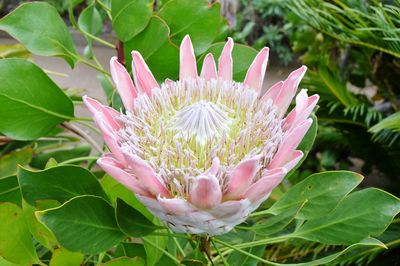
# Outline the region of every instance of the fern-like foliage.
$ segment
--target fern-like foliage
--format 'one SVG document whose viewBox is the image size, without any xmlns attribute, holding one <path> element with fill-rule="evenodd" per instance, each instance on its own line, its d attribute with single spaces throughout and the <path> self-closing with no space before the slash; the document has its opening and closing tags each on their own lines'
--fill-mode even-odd
<svg viewBox="0 0 400 266">
<path fill-rule="evenodd" d="M 307 18 L 309 25 L 322 32 L 338 40 L 345 42 L 370 48 L 384 52 L 400 58 L 400 8 L 398 4 L 390 5 L 379 3 L 376 1 L 344 1 L 338 0 L 330 1 L 308 0 L 292 0 L 288 2 L 288 6 L 297 16 Z"/>
<path fill-rule="evenodd" d="M 373 139 L 374 141 L 385 142 L 389 142 L 389 146 L 393 145 L 399 138 L 400 136 L 400 112 L 397 112 L 393 114 L 384 119 L 369 129 L 369 131 L 373 133 Z"/>
</svg>

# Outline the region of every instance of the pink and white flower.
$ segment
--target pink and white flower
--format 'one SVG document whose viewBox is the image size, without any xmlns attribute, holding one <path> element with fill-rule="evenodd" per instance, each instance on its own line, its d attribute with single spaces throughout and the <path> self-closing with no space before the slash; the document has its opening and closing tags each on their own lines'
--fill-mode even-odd
<svg viewBox="0 0 400 266">
<path fill-rule="evenodd" d="M 110 151 L 98 160 L 98 164 L 110 175 L 133 192 L 148 209 L 174 231 L 187 233 L 216 235 L 226 233 L 242 221 L 265 200 L 286 175 L 303 158 L 303 153 L 296 149 L 313 122 L 309 117 L 318 100 L 318 95 L 308 96 L 306 90 L 301 90 L 296 99 L 296 105 L 286 118 L 284 116 L 306 71 L 305 65 L 291 73 L 286 80 L 276 83 L 264 95 L 260 95 L 268 59 L 269 49 L 264 47 L 258 54 L 251 65 L 243 83 L 232 81 L 232 58 L 233 40 L 229 38 L 222 51 L 217 68 L 212 54 L 206 55 L 199 77 L 190 36 L 185 36 L 180 47 L 180 74 L 178 81 L 167 80 L 159 85 L 138 51 L 132 51 L 133 82 L 125 68 L 113 57 L 110 62 L 112 77 L 126 109 L 125 113 L 119 112 L 88 97 L 84 96 L 84 102 L 92 113 Z"/>
</svg>

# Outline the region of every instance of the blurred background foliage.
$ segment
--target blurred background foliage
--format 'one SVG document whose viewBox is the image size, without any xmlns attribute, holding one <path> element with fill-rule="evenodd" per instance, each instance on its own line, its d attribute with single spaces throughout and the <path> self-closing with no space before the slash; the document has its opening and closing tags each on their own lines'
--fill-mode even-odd
<svg viewBox="0 0 400 266">
<path fill-rule="evenodd" d="M 400 81 L 400 2 L 396 0 L 379 1 L 375 0 L 227 0 L 221 1 L 222 11 L 228 22 L 219 20 L 219 16 L 211 12 L 203 12 L 211 17 L 211 21 L 218 24 L 218 31 L 193 39 L 199 59 L 208 50 L 218 55 L 222 47 L 219 42 L 229 35 L 238 43 L 245 43 L 257 49 L 267 45 L 283 67 L 304 64 L 309 68 L 301 86 L 308 89 L 310 93 L 318 93 L 321 97 L 317 114 L 319 124 L 316 141 L 307 158 L 299 169 L 288 178 L 287 187 L 297 183 L 312 173 L 328 170 L 349 169 L 365 175 L 363 186 L 376 186 L 400 196 Z M 27 141 L 9 142 L 8 138 L 0 139 L 0 169 L 3 177 L 16 173 L 16 163 L 42 169 L 47 165 L 90 155 L 90 146 L 78 144 L 71 148 L 71 143 L 78 143 L 78 139 L 61 133 L 57 129 L 46 137 L 32 143 Z M 94 1 L 74 0 L 72 9 L 69 0 L 45 0 L 53 5 L 68 24 L 95 36 L 111 29 L 109 8 L 112 0 Z M 346 265 L 362 265 L 372 261 L 378 256 L 381 265 L 392 265 L 399 260 L 400 231 L 398 218 L 380 238 L 391 250 L 383 257 L 381 249 L 367 248 L 344 256 L 334 263 Z M 297 262 L 334 251 L 336 247 L 298 240 L 268 246 L 268 250 L 256 251 L 268 259 L 281 262 Z M 168 41 L 162 40 L 162 54 L 177 54 L 177 44 L 182 36 L 179 28 L 185 20 L 173 22 L 173 9 L 170 14 L 156 13 L 168 22 Z M 138 40 L 154 29 L 162 31 L 165 25 L 153 17 L 149 25 L 138 36 L 124 40 L 119 47 L 120 59 L 124 60 L 132 49 L 147 49 Z M 176 75 L 176 67 L 171 67 L 163 72 L 156 67 L 166 69 L 161 60 L 169 62 L 171 58 L 161 58 L 156 54 L 146 59 L 158 79 Z M 28 58 L 30 53 L 23 46 L 18 44 L 12 46 L 0 45 L 0 58 L 19 57 Z M 118 108 L 121 104 L 106 75 L 99 76 L 110 104 Z M 5 15 L 24 1 L 0 0 L 0 15 Z M 85 57 L 96 60 L 90 52 L 93 39 L 89 38 Z M 168 0 L 156 1 L 155 12 L 168 3 Z M 126 36 L 122 26 L 114 25 L 117 35 Z M 254 51 L 249 49 L 244 52 L 237 50 L 237 55 L 255 55 Z M 237 78 L 243 76 L 242 69 L 236 69 Z M 71 99 L 78 100 L 73 91 L 69 91 Z M 88 24 L 85 18 L 96 23 Z"/>
</svg>

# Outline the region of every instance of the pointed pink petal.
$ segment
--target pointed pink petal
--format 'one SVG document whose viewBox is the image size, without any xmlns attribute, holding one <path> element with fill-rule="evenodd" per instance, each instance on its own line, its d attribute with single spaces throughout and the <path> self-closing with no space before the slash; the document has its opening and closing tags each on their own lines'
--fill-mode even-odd
<svg viewBox="0 0 400 266">
<path fill-rule="evenodd" d="M 136 178 L 131 175 L 124 170 L 123 169 L 123 165 L 117 162 L 117 160 L 112 157 L 111 154 L 106 154 L 97 160 L 97 164 L 106 172 L 111 176 L 117 181 L 130 190 L 137 194 L 147 196 L 152 196 L 136 179 Z"/>
<path fill-rule="evenodd" d="M 89 110 L 92 112 L 93 116 L 94 116 L 98 114 L 102 115 L 104 120 L 115 130 L 119 130 L 122 126 L 120 122 L 117 121 L 117 117 L 119 117 L 120 113 L 113 109 L 107 106 L 101 104 L 100 102 L 85 95 L 85 96 L 82 97 L 83 101 Z"/>
<path fill-rule="evenodd" d="M 144 60 L 140 53 L 136 51 L 132 51 L 131 56 L 132 54 L 132 70 L 135 83 L 139 91 L 145 92 L 147 95 L 151 96 L 151 90 L 155 88 L 159 88 L 159 85 Z"/>
<path fill-rule="evenodd" d="M 234 44 L 233 39 L 229 37 L 228 36 L 228 40 L 225 45 L 220 56 L 218 66 L 218 77 L 222 79 L 223 80 L 231 81 L 232 79 L 233 65 L 232 52 Z"/>
<path fill-rule="evenodd" d="M 296 98 L 296 105 L 295 107 L 289 114 L 285 119 L 283 127 L 286 131 L 288 131 L 294 127 L 295 125 L 300 123 L 309 117 L 316 105 L 319 99 L 319 95 L 313 95 L 309 97 L 307 97 L 307 93 L 303 89 L 298 95 Z"/>
<path fill-rule="evenodd" d="M 199 175 L 193 179 L 190 189 L 189 194 L 189 199 L 192 204 L 201 209 L 211 209 L 215 207 L 220 203 L 222 198 L 222 194 L 218 179 L 213 175 Z"/>
<path fill-rule="evenodd" d="M 287 162 L 287 157 L 292 154 L 306 134 L 312 123 L 312 119 L 310 118 L 301 123 L 285 136 L 277 152 L 274 156 L 271 162 L 268 167 L 270 169 L 280 167 Z"/>
<path fill-rule="evenodd" d="M 276 187 L 282 180 L 287 173 L 287 170 L 284 168 L 277 168 L 267 172 L 264 176 L 252 185 L 250 187 L 245 193 L 245 198 L 248 198 L 251 202 L 255 202 L 261 199 L 272 191 L 272 189 Z"/>
<path fill-rule="evenodd" d="M 117 89 L 119 94 L 126 109 L 130 111 L 134 109 L 134 100 L 137 96 L 137 93 L 129 74 L 123 66 L 118 62 L 117 57 L 112 57 L 110 61 L 110 70 L 112 77 Z"/>
<path fill-rule="evenodd" d="M 259 162 L 262 156 L 254 156 L 254 157 L 243 161 L 238 164 L 233 170 L 227 186 L 227 188 L 224 194 L 224 201 L 228 200 L 232 200 L 239 199 L 243 196 L 243 194 L 251 184 L 255 175 L 260 168 Z"/>
<path fill-rule="evenodd" d="M 217 72 L 215 63 L 213 55 L 210 52 L 209 55 L 208 53 L 204 59 L 204 60 L 200 76 L 206 80 L 207 81 L 218 78 L 217 77 Z"/>
<path fill-rule="evenodd" d="M 283 166 L 288 172 L 294 168 L 300 161 L 303 158 L 304 154 L 303 152 L 299 150 L 295 150 L 290 157 L 289 155 L 284 165 Z"/>
<path fill-rule="evenodd" d="M 254 89 L 259 93 L 261 92 L 268 60 L 269 53 L 269 49 L 268 47 L 264 47 L 256 56 L 247 73 L 245 79 L 243 83 L 249 86 L 249 88 Z"/>
<path fill-rule="evenodd" d="M 192 212 L 196 211 L 185 199 L 179 198 L 168 198 L 158 197 L 158 201 L 168 214 L 179 216 L 183 215 L 187 215 L 191 213 Z"/>
<path fill-rule="evenodd" d="M 129 153 L 124 153 L 126 159 L 131 171 L 144 186 L 147 190 L 151 192 L 155 196 L 160 195 L 166 197 L 170 197 L 170 194 L 161 179 L 157 176 L 153 170 L 146 162 L 136 155 L 128 154 Z"/>
<path fill-rule="evenodd" d="M 281 117 L 285 114 L 292 100 L 296 93 L 298 87 L 308 67 L 304 66 L 303 66 L 298 69 L 290 73 L 288 77 L 284 82 L 279 94 L 276 98 L 274 102 L 274 103 L 278 108 Z"/>
<path fill-rule="evenodd" d="M 275 84 L 269 89 L 266 92 L 263 96 L 262 99 L 262 101 L 268 101 L 266 100 L 271 99 L 274 103 L 275 101 L 277 96 L 279 95 L 280 91 L 281 90 L 284 83 L 283 81 L 280 81 Z"/>
<path fill-rule="evenodd" d="M 189 36 L 190 35 L 186 35 L 182 41 L 180 48 L 180 80 L 193 79 L 197 79 L 197 70 L 196 59 L 193 48 L 191 40 Z"/>
</svg>

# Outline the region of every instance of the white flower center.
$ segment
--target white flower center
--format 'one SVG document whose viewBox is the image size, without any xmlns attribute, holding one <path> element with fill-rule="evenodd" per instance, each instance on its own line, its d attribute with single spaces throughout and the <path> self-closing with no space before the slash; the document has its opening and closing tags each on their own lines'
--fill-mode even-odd
<svg viewBox="0 0 400 266">
<path fill-rule="evenodd" d="M 170 128 L 175 131 L 175 138 L 182 138 L 187 140 L 194 138 L 202 147 L 212 138 L 219 138 L 228 133 L 229 127 L 233 121 L 228 114 L 233 112 L 225 106 L 216 104 L 208 101 L 201 100 L 193 104 L 187 106 L 176 112 L 173 118 L 169 122 Z"/>
</svg>

